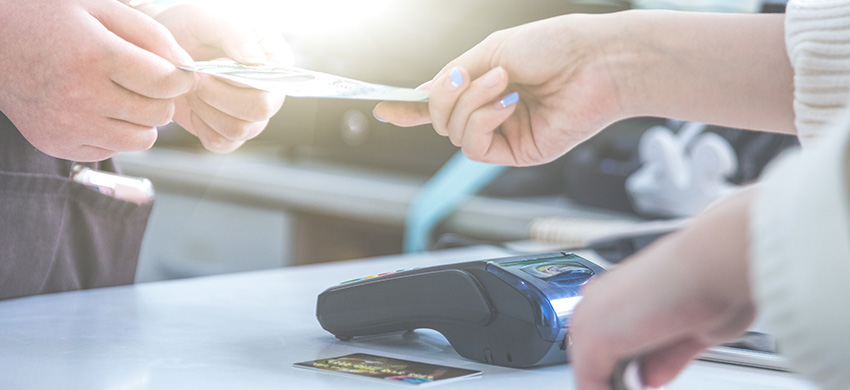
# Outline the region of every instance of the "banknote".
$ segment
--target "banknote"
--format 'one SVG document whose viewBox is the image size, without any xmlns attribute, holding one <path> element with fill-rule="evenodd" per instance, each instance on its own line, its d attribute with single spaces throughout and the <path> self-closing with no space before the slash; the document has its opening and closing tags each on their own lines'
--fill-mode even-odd
<svg viewBox="0 0 850 390">
<path fill-rule="evenodd" d="M 230 80 L 255 88 L 268 91 L 281 92 L 289 96 L 302 97 L 332 98 L 374 100 L 424 102 L 428 100 L 428 92 L 420 90 L 370 83 L 325 73 L 290 66 L 272 65 L 247 65 L 230 61 L 204 61 L 196 63 L 190 67 L 181 67 L 182 69 L 209 74 Z"/>
</svg>

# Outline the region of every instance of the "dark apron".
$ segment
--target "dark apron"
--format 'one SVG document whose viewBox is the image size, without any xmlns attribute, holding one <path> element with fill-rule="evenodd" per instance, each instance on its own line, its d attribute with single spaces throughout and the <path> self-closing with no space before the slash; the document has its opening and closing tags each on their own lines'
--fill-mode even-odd
<svg viewBox="0 0 850 390">
<path fill-rule="evenodd" d="M 30 145 L 7 118 L 0 112 L 0 299 L 47 293 L 121 285 L 133 283 L 142 238 L 152 204 L 139 205 L 99 193 L 69 179 L 73 162 L 54 158 L 40 152 Z M 111 159 L 103 162 L 87 164 L 91 168 L 115 172 Z"/>
</svg>

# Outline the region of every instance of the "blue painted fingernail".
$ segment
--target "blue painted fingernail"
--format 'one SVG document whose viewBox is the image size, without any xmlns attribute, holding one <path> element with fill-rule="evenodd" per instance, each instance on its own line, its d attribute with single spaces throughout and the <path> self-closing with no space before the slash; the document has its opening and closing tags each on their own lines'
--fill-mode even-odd
<svg viewBox="0 0 850 390">
<path fill-rule="evenodd" d="M 455 67 L 451 70 L 450 75 L 450 81 L 453 86 L 456 87 L 463 85 L 464 81 L 463 76 L 459 68 Z"/>
<path fill-rule="evenodd" d="M 519 100 L 519 96 L 517 92 L 514 92 L 507 95 L 500 100 L 500 103 L 503 108 L 510 106 L 517 103 Z"/>
<path fill-rule="evenodd" d="M 381 118 L 376 114 L 375 109 L 377 108 L 373 108 L 373 109 L 372 113 L 374 118 L 380 122 L 385 123 L 387 123 L 387 121 Z"/>
</svg>

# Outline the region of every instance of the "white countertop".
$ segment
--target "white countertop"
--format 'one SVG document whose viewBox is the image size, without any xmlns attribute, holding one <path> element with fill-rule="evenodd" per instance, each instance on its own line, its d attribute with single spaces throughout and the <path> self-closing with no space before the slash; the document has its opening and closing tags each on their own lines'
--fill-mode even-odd
<svg viewBox="0 0 850 390">
<path fill-rule="evenodd" d="M 567 364 L 530 369 L 513 369 L 476 363 L 460 357 L 438 333 L 418 330 L 412 337 L 398 334 L 341 342 L 322 329 L 315 318 L 315 299 L 322 290 L 343 280 L 408 267 L 507 256 L 501 248 L 477 247 L 455 250 L 244 273 L 30 297 L 0 302 L 0 389 L 337 389 L 416 388 L 410 385 L 341 376 L 294 368 L 293 363 L 361 352 L 483 371 L 483 376 L 436 386 L 442 389 L 467 389 L 574 388 L 571 369 Z M 696 361 L 668 389 L 706 390 L 729 389 L 810 389 L 814 388 L 793 374 Z"/>
</svg>

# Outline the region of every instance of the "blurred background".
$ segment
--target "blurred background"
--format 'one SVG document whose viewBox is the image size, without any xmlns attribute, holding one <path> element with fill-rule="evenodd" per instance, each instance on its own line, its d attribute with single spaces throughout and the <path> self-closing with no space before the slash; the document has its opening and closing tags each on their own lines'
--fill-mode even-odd
<svg viewBox="0 0 850 390">
<path fill-rule="evenodd" d="M 797 143 L 795 138 L 685 123 L 666 118 L 636 118 L 618 123 L 551 164 L 527 168 L 488 167 L 462 159 L 454 146 L 427 126 L 399 128 L 376 121 L 371 114 L 375 102 L 331 99 L 289 98 L 262 135 L 228 156 L 206 153 L 196 139 L 173 125 L 164 128 L 154 149 L 117 157 L 126 174 L 149 177 L 157 189 L 157 199 L 142 250 L 137 281 L 149 281 L 367 257 L 455 246 L 527 241 L 558 247 L 580 246 L 597 235 L 645 221 L 686 218 L 731 188 L 754 180 L 772 157 Z M 725 12 L 784 12 L 784 1 L 765 1 L 463 0 L 242 0 L 206 0 L 201 3 L 224 9 L 234 17 L 279 27 L 296 54 L 296 66 L 375 83 L 413 88 L 433 77 L 444 65 L 497 30 L 568 13 L 608 13 L 633 8 L 657 8 Z M 709 182 L 665 180 L 666 166 L 640 154 L 640 145 L 660 137 L 674 140 L 692 171 L 713 169 Z M 708 160 L 687 157 L 695 149 L 710 151 Z"/>
</svg>

